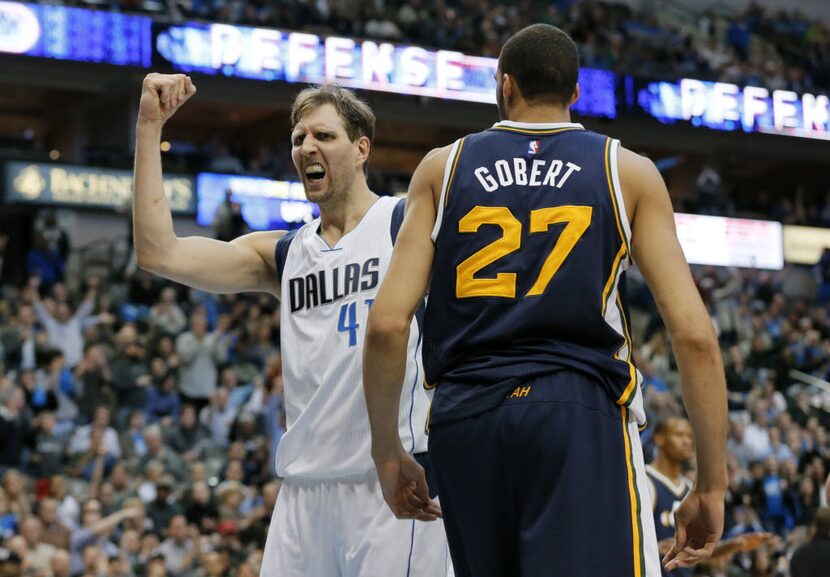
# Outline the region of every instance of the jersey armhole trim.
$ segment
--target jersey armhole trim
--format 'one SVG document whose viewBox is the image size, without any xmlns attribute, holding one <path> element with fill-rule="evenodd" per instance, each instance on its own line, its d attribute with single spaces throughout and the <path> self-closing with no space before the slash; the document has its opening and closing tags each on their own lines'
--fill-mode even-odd
<svg viewBox="0 0 830 577">
<path fill-rule="evenodd" d="M 290 246 L 299 229 L 295 229 L 286 234 L 277 241 L 275 248 L 275 262 L 278 282 L 281 286 L 283 273 L 287 258 Z"/>
<path fill-rule="evenodd" d="M 431 238 L 435 243 L 442 224 L 444 210 L 447 204 L 449 195 L 449 190 L 452 184 L 463 144 L 465 139 L 463 138 L 455 142 L 450 150 L 445 167 L 440 196 L 438 204 L 435 224 L 432 231 Z"/>
<path fill-rule="evenodd" d="M 395 244 L 403 222 L 405 211 L 406 199 L 405 198 L 398 200 L 392 210 L 390 222 L 390 236 L 393 247 Z"/>
<path fill-rule="evenodd" d="M 611 192 L 615 201 L 614 206 L 618 223 L 621 227 L 620 233 L 626 246 L 628 261 L 631 262 L 631 253 L 630 249 L 631 241 L 631 231 L 621 187 L 620 181 L 618 161 L 618 154 L 620 145 L 620 141 L 615 139 L 609 139 L 608 161 L 610 176 L 610 180 Z"/>
</svg>

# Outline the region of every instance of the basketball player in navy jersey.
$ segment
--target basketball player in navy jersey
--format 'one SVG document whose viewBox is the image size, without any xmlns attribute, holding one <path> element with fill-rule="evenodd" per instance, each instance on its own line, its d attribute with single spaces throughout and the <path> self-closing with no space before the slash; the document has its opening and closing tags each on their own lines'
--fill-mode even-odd
<svg viewBox="0 0 830 577">
<path fill-rule="evenodd" d="M 691 427 L 687 419 L 680 417 L 671 417 L 657 424 L 654 430 L 654 439 L 657 451 L 654 461 L 646 466 L 652 503 L 656 536 L 660 553 L 665 554 L 670 550 L 674 542 L 674 513 L 694 484 L 684 475 L 684 467 L 688 465 L 693 453 L 693 439 Z M 712 554 L 712 558 L 718 558 L 738 552 L 748 552 L 765 544 L 773 538 L 773 533 L 759 532 L 740 536 L 719 542 Z M 690 568 L 679 567 L 671 571 L 663 571 L 664 577 L 689 577 L 693 574 Z"/>
<path fill-rule="evenodd" d="M 567 33 L 540 23 L 523 29 L 504 44 L 497 67 L 497 99 L 501 123 L 427 155 L 412 177 L 403 224 L 388 273 L 371 311 L 364 355 L 364 383 L 373 437 L 372 453 L 387 503 L 397 516 L 408 519 L 434 507 L 423 471 L 402 447 L 396 423 L 410 320 L 428 292 L 423 351 L 427 383 L 436 387 L 431 411 L 429 449 L 456 574 L 463 577 L 566 575 L 570 577 L 658 577 L 661 571 L 638 428 L 645 424 L 640 375 L 632 361 L 632 346 L 625 304 L 623 271 L 635 261 L 649 284 L 671 336 L 682 380 L 682 391 L 693 428 L 698 464 L 697 482 L 675 512 L 676 542 L 663 560 L 668 570 L 692 565 L 709 556 L 722 533 L 726 487 L 726 396 L 721 354 L 709 316 L 696 289 L 677 238 L 669 195 L 654 163 L 619 146 L 618 142 L 571 122 L 569 108 L 579 98 L 577 49 Z"/>
<path fill-rule="evenodd" d="M 683 473 L 683 468 L 692 457 L 693 441 L 691 428 L 687 420 L 675 417 L 662 421 L 656 425 L 654 432 L 654 440 L 657 450 L 657 455 L 653 462 L 646 466 L 653 511 L 656 536 L 658 541 L 658 547 L 664 555 L 670 549 L 674 535 L 674 513 L 693 486 Z M 663 571 L 664 576 L 679 577 L 688 577 L 692 574 L 690 568 L 678 568 L 671 572 Z"/>
</svg>

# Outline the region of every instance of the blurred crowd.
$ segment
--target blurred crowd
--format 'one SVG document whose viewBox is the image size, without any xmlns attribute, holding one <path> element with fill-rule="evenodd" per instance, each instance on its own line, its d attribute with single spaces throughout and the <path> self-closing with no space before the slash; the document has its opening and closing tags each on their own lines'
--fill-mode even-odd
<svg viewBox="0 0 830 577">
<path fill-rule="evenodd" d="M 728 388 L 730 427 L 728 449 L 730 488 L 728 494 L 725 539 L 767 530 L 777 536 L 762 548 L 699 569 L 702 575 L 742 577 L 787 577 L 791 554 L 808 539 L 808 529 L 819 507 L 826 504 L 825 482 L 830 471 L 830 354 L 829 275 L 818 265 L 814 271 L 794 268 L 779 272 L 695 267 L 694 276 L 717 331 L 722 348 Z M 642 280 L 634 270 L 629 279 L 631 302 L 641 330 L 636 360 L 644 376 L 648 418 L 654 423 L 683 413 L 679 400 L 679 378 L 671 352 L 671 344 Z M 642 434 L 647 454 L 654 449 L 649 429 Z"/>
<path fill-rule="evenodd" d="M 208 577 L 257 575 L 268 524 L 280 485 L 273 472 L 274 452 L 284 429 L 277 301 L 260 295 L 217 297 L 165 283 L 140 270 L 115 285 L 91 275 L 73 292 L 59 271 L 53 279 L 36 273 L 23 287 L 2 286 L 0 318 L 0 565 L 20 561 L 8 575 L 48 577 L 89 576 Z M 43 234 L 44 250 L 51 250 Z"/>
<path fill-rule="evenodd" d="M 489 2 L 485 0 L 281 0 L 274 2 L 257 0 L 67 0 L 71 4 L 151 13 L 176 21 L 196 19 L 333 34 L 415 44 L 496 57 L 506 39 L 529 23 L 544 22 L 556 25 L 569 32 L 579 44 L 583 66 L 603 68 L 648 77 L 672 78 L 686 76 L 803 92 L 830 88 L 830 31 L 827 24 L 794 10 L 772 9 L 753 3 L 740 13 L 729 12 L 725 7 L 707 3 L 707 10 L 693 8 L 692 3 L 681 3 L 679 9 L 669 0 L 650 0 L 621 2 L 590 0 L 519 0 L 515 2 Z"/>
<path fill-rule="evenodd" d="M 284 429 L 277 301 L 265 295 L 211 295 L 164 282 L 145 272 L 128 268 L 124 278 L 85 276 L 79 287 L 65 281 L 63 266 L 51 277 L 35 266 L 24 286 L 0 286 L 0 525 L 0 564 L 17 568 L 9 574 L 33 577 L 220 577 L 257 575 L 271 512 L 281 485 L 273 470 L 273 455 Z M 698 570 L 712 577 L 789 577 L 788 564 L 795 550 L 809 539 L 808 527 L 825 499 L 823 489 L 830 467 L 830 255 L 812 270 L 803 267 L 776 272 L 695 267 L 694 274 L 722 344 L 730 404 L 729 473 L 726 538 L 767 530 L 777 536 L 759 550 L 731 555 Z M 628 275 L 628 289 L 650 422 L 682 414 L 678 376 L 669 341 L 646 287 L 634 268 Z M 49 215 L 40 222 L 37 242 L 57 259 L 69 244 L 66 234 Z M 654 452 L 651 426 L 642 434 L 648 461 Z"/>
</svg>

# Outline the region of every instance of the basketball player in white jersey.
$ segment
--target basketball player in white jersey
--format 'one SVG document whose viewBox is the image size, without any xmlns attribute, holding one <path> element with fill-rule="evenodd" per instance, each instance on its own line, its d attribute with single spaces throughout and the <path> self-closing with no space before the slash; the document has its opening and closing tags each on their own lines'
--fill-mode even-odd
<svg viewBox="0 0 830 577">
<path fill-rule="evenodd" d="M 394 239 L 403 216 L 402 200 L 377 197 L 366 185 L 365 168 L 374 134 L 375 118 L 370 108 L 348 91 L 332 84 L 301 91 L 292 108 L 292 156 L 309 200 L 318 204 L 322 217 L 285 236 L 281 231 L 254 232 L 226 243 L 203 237 L 177 238 L 162 186 L 160 141 L 162 126 L 197 90 L 188 76 L 150 74 L 144 79 L 138 119 L 133 210 L 135 244 L 140 266 L 166 278 L 217 294 L 261 290 L 281 298 L 281 332 L 287 430 L 277 450 L 277 473 L 285 479 L 273 515 L 262 562 L 262 577 L 437 577 L 452 574 L 442 522 L 426 523 L 396 519 L 385 505 L 370 454 L 370 434 L 362 388 L 362 347 L 368 313 L 391 256 Z M 400 402 L 400 434 L 413 456 L 426 452 L 425 422 L 429 399 L 421 385 L 419 329 L 414 321 L 406 370 L 409 389 Z M 417 517 L 426 522 L 441 515 L 437 505 Z"/>
</svg>

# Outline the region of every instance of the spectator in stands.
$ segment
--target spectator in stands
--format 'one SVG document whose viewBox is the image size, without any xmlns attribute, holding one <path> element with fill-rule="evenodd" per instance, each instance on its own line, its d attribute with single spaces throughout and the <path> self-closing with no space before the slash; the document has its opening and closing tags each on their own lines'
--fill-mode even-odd
<svg viewBox="0 0 830 577">
<path fill-rule="evenodd" d="M 123 423 L 129 413 L 137 410 L 144 411 L 146 404 L 146 392 L 152 381 L 147 368 L 145 347 L 140 343 L 135 324 L 125 324 L 118 333 L 116 337 L 116 352 L 110 364 L 112 375 L 112 385 L 117 395 L 118 409 L 116 415 L 116 422 Z"/>
<path fill-rule="evenodd" d="M 140 460 L 139 470 L 142 470 L 152 461 L 160 463 L 165 471 L 170 474 L 178 481 L 183 481 L 186 477 L 186 467 L 182 458 L 163 443 L 161 428 L 157 424 L 146 427 L 144 434 L 144 438 L 147 448 L 147 452 Z"/>
<path fill-rule="evenodd" d="M 35 325 L 36 318 L 33 307 L 26 304 L 20 304 L 13 322 L 6 326 L 0 327 L 0 346 L 4 352 L 4 360 L 7 368 L 21 370 L 33 370 L 36 366 L 38 354 L 42 347 L 37 340 L 37 329 Z"/>
<path fill-rule="evenodd" d="M 185 516 L 188 523 L 194 525 L 203 533 L 211 533 L 215 530 L 218 517 L 218 511 L 209 487 L 205 481 L 195 481 L 190 485 L 190 490 L 185 501 Z"/>
<path fill-rule="evenodd" d="M 25 565 L 47 574 L 51 573 L 51 563 L 56 551 L 54 546 L 43 541 L 43 526 L 39 518 L 35 516 L 29 516 L 22 520 L 20 527 L 20 535 L 25 539 L 28 549 L 28 553 L 25 559 Z"/>
<path fill-rule="evenodd" d="M 4 268 L 5 256 L 6 248 L 8 244 L 8 235 L 4 233 L 0 233 L 0 286 L 4 285 L 6 280 L 4 277 Z"/>
<path fill-rule="evenodd" d="M 228 242 L 239 236 L 234 234 L 233 211 L 232 191 L 229 187 L 224 194 L 224 199 L 217 207 L 213 217 L 212 224 L 214 231 L 214 235 L 217 240 Z"/>
<path fill-rule="evenodd" d="M 167 370 L 174 371 L 178 371 L 181 360 L 176 352 L 174 339 L 168 335 L 163 335 L 156 340 L 154 345 L 151 349 L 151 356 L 161 358 L 164 362 Z M 161 371 L 155 376 L 161 376 Z"/>
<path fill-rule="evenodd" d="M 161 422 L 165 427 L 171 425 L 175 416 L 179 413 L 181 403 L 178 388 L 177 378 L 174 373 L 168 372 L 162 379 L 161 383 L 150 387 L 147 392 L 146 405 L 146 413 L 148 422 L 152 423 Z"/>
<path fill-rule="evenodd" d="M 119 548 L 120 556 L 127 566 L 135 569 L 139 563 L 138 557 L 140 552 L 141 544 L 138 531 L 134 529 L 129 529 L 125 528 L 121 533 L 119 541 Z"/>
<path fill-rule="evenodd" d="M 825 248 L 822 253 L 821 258 L 814 268 L 814 275 L 819 283 L 818 296 L 818 300 L 819 304 L 824 305 L 830 300 L 830 248 Z"/>
<path fill-rule="evenodd" d="M 234 410 L 239 411 L 250 399 L 254 390 L 253 384 L 243 385 L 239 385 L 239 379 L 236 367 L 228 366 L 220 372 L 219 386 L 225 388 L 228 393 L 229 404 Z"/>
<path fill-rule="evenodd" d="M 753 414 L 753 420 L 747 425 L 744 436 L 745 442 L 750 449 L 751 453 L 753 459 L 758 460 L 764 459 L 770 454 L 771 450 L 770 440 L 768 428 L 768 408 L 766 403 L 759 400 L 756 404 Z"/>
<path fill-rule="evenodd" d="M 23 411 L 24 405 L 24 395 L 20 388 L 0 379 L 0 440 L 0 476 L 9 468 L 21 466 L 24 445 L 29 429 L 29 420 Z"/>
<path fill-rule="evenodd" d="M 92 442 L 93 432 L 97 432 L 100 436 L 100 440 L 103 445 L 106 454 L 116 460 L 121 457 L 121 449 L 118 436 L 115 430 L 111 425 L 111 416 L 109 408 L 101 404 L 95 409 L 94 418 L 90 424 L 79 427 L 71 439 L 69 443 L 68 451 L 70 455 L 76 455 L 88 450 L 91 446 Z"/>
<path fill-rule="evenodd" d="M 43 542 L 51 545 L 58 550 L 64 550 L 69 548 L 70 542 L 70 529 L 58 520 L 58 501 L 51 497 L 44 497 L 38 504 L 37 512 L 43 528 Z"/>
<path fill-rule="evenodd" d="M 114 500 L 121 507 L 123 507 L 128 497 L 135 494 L 135 488 L 136 482 L 128 473 L 128 467 L 123 459 L 114 465 L 110 472 L 109 481 L 112 485 L 114 494 L 113 495 Z"/>
<path fill-rule="evenodd" d="M 75 387 L 73 373 L 65 364 L 64 354 L 59 350 L 55 349 L 44 352 L 42 359 L 44 367 L 36 373 L 36 379 L 38 390 L 43 390 L 54 396 L 57 402 L 55 408 L 47 407 L 54 410 L 57 422 L 56 429 L 57 434 L 63 435 L 70 431 L 78 419 L 79 410 L 75 400 Z"/>
<path fill-rule="evenodd" d="M 60 282 L 64 279 L 66 266 L 66 262 L 58 251 L 50 248 L 47 241 L 42 234 L 36 234 L 33 245 L 26 255 L 26 269 L 28 277 L 36 277 L 38 280 L 38 288 L 42 295 L 49 290 L 55 283 Z"/>
<path fill-rule="evenodd" d="M 101 344 L 87 343 L 82 359 L 76 367 L 74 372 L 76 393 L 75 397 L 82 417 L 84 421 L 93 421 L 95 408 L 102 404 L 112 408 L 116 401 L 115 393 L 112 386 L 113 376 L 108 359 Z"/>
<path fill-rule="evenodd" d="M 78 525 L 80 520 L 80 505 L 73 495 L 68 492 L 64 475 L 55 475 L 50 479 L 49 488 L 49 495 L 57 501 L 58 505 L 58 520 L 73 531 Z"/>
<path fill-rule="evenodd" d="M 161 290 L 161 300 L 150 308 L 150 324 L 163 334 L 176 335 L 183 331 L 187 325 L 187 319 L 183 311 L 178 305 L 176 301 L 176 289 L 172 286 L 168 286 Z"/>
<path fill-rule="evenodd" d="M 222 447 L 227 447 L 229 440 L 229 436 L 232 424 L 236 418 L 237 412 L 235 408 L 229 403 L 229 397 L 227 389 L 220 387 L 214 393 L 208 406 L 202 409 L 200 416 L 200 420 L 202 424 L 209 432 L 211 441 L 215 446 Z"/>
<path fill-rule="evenodd" d="M 48 246 L 49 250 L 57 252 L 65 262 L 68 259 L 71 248 L 69 236 L 65 229 L 59 225 L 55 212 L 51 210 L 47 210 L 41 214 L 35 224 L 35 231 L 42 235 Z"/>
<path fill-rule="evenodd" d="M 191 404 L 187 403 L 181 406 L 179 414 L 173 425 L 165 431 L 165 443 L 186 461 L 191 462 L 200 458 L 209 441 L 209 434 L 207 430 L 198 420 L 195 407 Z"/>
<path fill-rule="evenodd" d="M 72 573 L 71 555 L 69 553 L 67 549 L 57 549 L 52 559 L 51 565 L 52 577 L 71 577 Z"/>
<path fill-rule="evenodd" d="M 777 427 L 771 427 L 769 431 L 770 445 L 770 454 L 780 463 L 787 462 L 796 463 L 797 459 L 791 448 L 789 446 L 782 442 L 782 437 L 781 430 Z"/>
<path fill-rule="evenodd" d="M 133 462 L 143 457 L 147 452 L 147 447 L 144 439 L 145 415 L 143 411 L 137 410 L 130 413 L 127 422 L 126 427 L 119 432 L 119 442 L 123 452 L 124 458 L 129 462 Z"/>
<path fill-rule="evenodd" d="M 171 475 L 164 475 L 156 484 L 156 494 L 154 500 L 149 503 L 146 507 L 146 515 L 152 522 L 153 530 L 160 535 L 169 528 L 170 522 L 176 515 L 181 515 L 183 511 L 181 506 L 173 496 L 173 492 L 176 481 Z"/>
<path fill-rule="evenodd" d="M 245 171 L 244 167 L 240 159 L 230 151 L 230 149 L 222 142 L 216 141 L 214 144 L 214 151 L 211 157 L 210 170 L 216 172 L 239 174 Z"/>
<path fill-rule="evenodd" d="M 267 537 L 268 528 L 270 524 L 271 516 L 274 509 L 281 485 L 280 480 L 274 480 L 263 485 L 261 499 L 250 510 L 244 521 L 241 530 L 243 540 L 254 543 L 264 542 Z"/>
<path fill-rule="evenodd" d="M 190 536 L 185 515 L 177 514 L 170 518 L 167 527 L 166 538 L 158 548 L 164 557 L 168 572 L 173 577 L 179 577 L 185 574 L 191 567 L 198 553 L 196 545 Z"/>
<path fill-rule="evenodd" d="M 190 331 L 180 334 L 176 340 L 176 350 L 181 360 L 180 375 L 180 392 L 183 400 L 193 404 L 198 408 L 204 407 L 216 390 L 218 374 L 217 364 L 222 362 L 226 359 L 227 351 L 220 338 L 223 334 L 221 326 L 215 331 L 208 334 L 208 320 L 203 314 L 194 314 L 191 318 L 191 323 Z"/>
<path fill-rule="evenodd" d="M 31 505 L 26 493 L 26 478 L 18 471 L 14 469 L 7 469 L 0 479 L 0 515 L 7 515 L 12 517 L 13 526 L 17 526 L 27 517 L 31 514 Z"/>
<path fill-rule="evenodd" d="M 29 467 L 34 478 L 47 480 L 54 475 L 61 473 L 63 467 L 66 448 L 66 437 L 56 433 L 56 421 L 55 414 L 50 411 L 43 411 L 32 422 L 37 428 L 31 439 L 31 454 Z"/>
<path fill-rule="evenodd" d="M 143 269 L 137 269 L 135 273 L 128 278 L 128 302 L 123 304 L 120 310 L 122 318 L 129 323 L 133 323 L 146 320 L 150 311 L 150 307 L 156 303 L 159 295 L 160 285 L 158 279 Z"/>
<path fill-rule="evenodd" d="M 17 577 L 21 574 L 23 562 L 23 560 L 20 555 L 10 547 L 0 549 L 0 577 Z"/>
<path fill-rule="evenodd" d="M 85 566 L 90 559 L 90 554 L 86 553 L 87 549 L 101 552 L 105 555 L 116 555 L 118 551 L 116 546 L 112 543 L 111 538 L 114 530 L 125 520 L 135 516 L 139 511 L 135 508 L 126 508 L 105 517 L 101 513 L 101 504 L 96 500 L 92 499 L 83 504 L 81 526 L 71 534 L 70 551 L 72 558 L 73 573 L 78 573 L 84 570 Z"/>
<path fill-rule="evenodd" d="M 229 566 L 228 562 L 224 556 L 218 551 L 209 551 L 201 555 L 199 569 L 194 573 L 194 577 L 226 577 Z"/>
<path fill-rule="evenodd" d="M 39 321 L 45 328 L 47 332 L 50 346 L 63 351 L 67 368 L 74 368 L 82 358 L 84 345 L 83 328 L 93 313 L 99 282 L 98 278 L 93 276 L 88 279 L 89 288 L 85 299 L 74 313 L 67 302 L 55 302 L 54 312 L 50 312 L 41 300 L 37 296 L 37 292 L 33 290 L 32 294 L 35 298 L 33 305 Z"/>
</svg>

